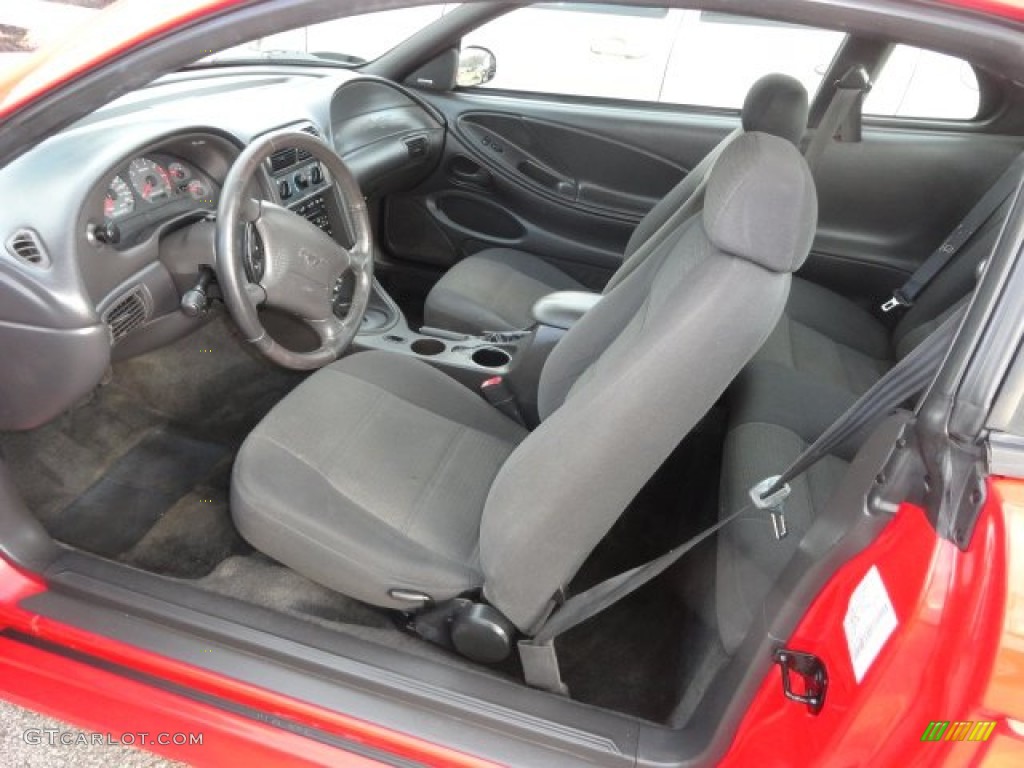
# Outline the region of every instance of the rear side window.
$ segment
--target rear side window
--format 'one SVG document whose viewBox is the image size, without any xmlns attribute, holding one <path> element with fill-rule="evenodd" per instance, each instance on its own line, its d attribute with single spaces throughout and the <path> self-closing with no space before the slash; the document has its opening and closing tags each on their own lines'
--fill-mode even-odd
<svg viewBox="0 0 1024 768">
<path fill-rule="evenodd" d="M 708 107 L 739 108 L 752 82 L 768 72 L 789 73 L 803 82 L 813 96 L 845 37 L 843 33 L 706 11 L 597 4 L 547 3 L 516 9 L 465 36 L 462 47 L 481 46 L 490 49 L 496 57 L 496 77 L 482 87 L 526 92 L 684 104 Z"/>
<path fill-rule="evenodd" d="M 965 61 L 954 57 L 904 45 L 896 45 L 879 74 L 864 104 L 864 113 L 877 116 L 963 120 L 971 120 L 978 116 L 980 104 L 979 83 L 973 67 Z"/>
</svg>

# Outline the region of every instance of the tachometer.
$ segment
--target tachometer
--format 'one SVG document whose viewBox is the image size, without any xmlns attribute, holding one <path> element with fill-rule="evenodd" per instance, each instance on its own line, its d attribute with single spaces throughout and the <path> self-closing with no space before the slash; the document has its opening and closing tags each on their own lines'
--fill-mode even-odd
<svg viewBox="0 0 1024 768">
<path fill-rule="evenodd" d="M 132 185 L 138 194 L 147 202 L 156 202 L 169 197 L 173 194 L 173 188 L 167 172 L 162 166 L 147 158 L 137 158 L 130 163 L 129 174 Z"/>
<path fill-rule="evenodd" d="M 171 178 L 176 182 L 180 183 L 185 181 L 190 178 L 191 172 L 187 166 L 179 162 L 173 162 L 169 164 L 167 169 Z"/>
<path fill-rule="evenodd" d="M 121 176 L 115 176 L 109 186 L 104 199 L 104 214 L 107 219 L 116 220 L 129 215 L 135 210 L 135 198 L 130 188 Z"/>
</svg>

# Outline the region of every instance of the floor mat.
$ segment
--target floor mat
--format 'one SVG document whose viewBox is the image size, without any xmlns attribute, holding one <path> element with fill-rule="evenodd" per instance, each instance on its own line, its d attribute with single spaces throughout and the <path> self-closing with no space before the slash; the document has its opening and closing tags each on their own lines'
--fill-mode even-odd
<svg viewBox="0 0 1024 768">
<path fill-rule="evenodd" d="M 210 475 L 213 468 L 228 455 L 228 447 L 195 439 L 160 428 L 149 435 L 124 455 L 80 497 L 50 520 L 50 530 L 54 537 L 72 546 L 107 557 L 114 557 L 126 551 L 144 537 L 153 525 L 187 493 Z"/>
<path fill-rule="evenodd" d="M 163 514 L 137 543 L 117 558 L 123 562 L 148 571 L 184 579 L 197 579 L 208 575 L 220 563 L 236 555 L 246 555 L 253 551 L 237 532 L 229 513 L 230 477 L 233 455 L 222 460 L 212 475 L 191 489 Z"/>
</svg>

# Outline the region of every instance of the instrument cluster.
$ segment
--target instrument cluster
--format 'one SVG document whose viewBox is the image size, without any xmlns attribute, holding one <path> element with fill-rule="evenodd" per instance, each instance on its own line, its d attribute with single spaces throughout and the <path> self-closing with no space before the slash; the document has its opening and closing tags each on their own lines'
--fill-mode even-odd
<svg viewBox="0 0 1024 768">
<path fill-rule="evenodd" d="M 140 235 L 158 224 L 182 214 L 216 210 L 219 186 L 194 165 L 186 160 L 164 153 L 151 153 L 136 157 L 125 165 L 110 179 L 103 201 L 103 218 L 108 226 L 115 225 L 128 234 Z"/>
</svg>

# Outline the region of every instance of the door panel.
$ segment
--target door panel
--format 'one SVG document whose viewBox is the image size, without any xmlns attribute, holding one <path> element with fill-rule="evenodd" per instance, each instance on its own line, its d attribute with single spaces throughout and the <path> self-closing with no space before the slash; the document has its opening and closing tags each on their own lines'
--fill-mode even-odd
<svg viewBox="0 0 1024 768">
<path fill-rule="evenodd" d="M 467 146 L 476 148 L 507 175 L 542 197 L 555 197 L 555 202 L 574 203 L 580 209 L 632 217 L 641 216 L 648 211 L 685 175 L 686 169 L 677 164 L 625 143 L 561 123 L 541 121 L 527 116 L 514 116 L 492 112 L 474 112 L 460 116 L 456 123 L 456 133 Z"/>
<path fill-rule="evenodd" d="M 450 129 L 443 158 L 432 178 L 411 193 L 390 197 L 385 207 L 385 242 L 390 255 L 411 264 L 443 269 L 486 247 L 513 247 L 543 256 L 592 289 L 599 290 L 620 264 L 625 245 L 639 219 L 739 122 L 735 115 L 687 112 L 636 105 L 568 104 L 542 99 L 486 94 L 426 94 L 422 95 L 446 115 Z"/>
<path fill-rule="evenodd" d="M 819 200 L 819 227 L 812 254 L 801 274 L 841 293 L 873 302 L 887 298 L 956 226 L 1024 146 L 1023 138 L 970 132 L 935 131 L 922 127 L 890 127 L 865 122 L 862 142 L 830 144 L 815 175 Z"/>
<path fill-rule="evenodd" d="M 444 159 L 430 180 L 409 194 L 388 200 L 385 232 L 390 254 L 410 263 L 442 270 L 487 246 L 512 247 L 542 256 L 593 289 L 600 289 L 620 263 L 623 249 L 642 214 L 739 123 L 737 116 L 720 112 L 583 101 L 565 102 L 502 93 L 423 94 L 448 118 L 449 132 Z M 862 142 L 831 144 L 816 173 L 819 201 L 819 232 L 802 275 L 859 301 L 873 304 L 888 297 L 952 230 L 1024 146 L 1023 137 L 985 134 L 966 123 L 963 131 L 931 129 L 925 122 L 865 120 Z"/>
</svg>

